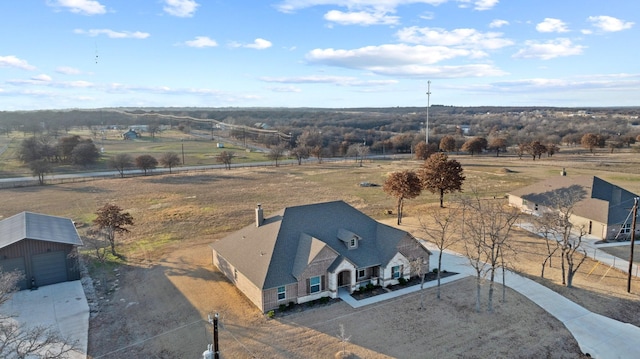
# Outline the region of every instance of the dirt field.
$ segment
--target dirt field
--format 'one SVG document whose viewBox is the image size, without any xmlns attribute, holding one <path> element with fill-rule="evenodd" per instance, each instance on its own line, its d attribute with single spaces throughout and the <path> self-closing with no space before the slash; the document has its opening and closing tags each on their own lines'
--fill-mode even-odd
<svg viewBox="0 0 640 359">
<path fill-rule="evenodd" d="M 4 217 L 26 210 L 70 217 L 81 223 L 89 223 L 96 209 L 106 202 L 115 203 L 132 214 L 136 223 L 131 234 L 121 237 L 118 249 L 127 259 L 123 262 L 116 261 L 93 274 L 96 281 L 94 312 L 91 319 L 89 353 L 91 358 L 147 357 L 160 358 L 198 358 L 211 340 L 211 326 L 206 322 L 207 314 L 217 312 L 222 316 L 220 343 L 224 358 L 332 358 L 344 345 L 337 337 L 341 323 L 350 339 L 345 348 L 357 358 L 404 358 L 427 357 L 484 358 L 490 357 L 557 358 L 579 358 L 578 346 L 564 326 L 525 298 L 509 290 L 506 303 L 496 303 L 496 314 L 474 313 L 474 280 L 466 279 L 449 284 L 443 290 L 443 300 L 437 301 L 433 290 L 424 291 L 430 309 L 418 312 L 419 295 L 415 294 L 356 310 L 341 302 L 269 320 L 247 301 L 211 264 L 208 244 L 251 222 L 255 203 L 262 203 L 267 215 L 288 205 L 342 199 L 368 214 L 391 224 L 396 217 L 383 215 L 383 210 L 394 208 L 394 200 L 385 195 L 380 188 L 361 188 L 356 185 L 362 181 L 382 183 L 386 173 L 405 167 L 418 167 L 416 162 L 396 162 L 381 161 L 356 167 L 351 164 L 312 165 L 246 170 L 218 171 L 184 176 L 168 175 L 5 190 L 0 191 L 3 206 L 1 213 Z M 545 249 L 542 240 L 525 232 L 517 231 L 513 235 L 519 249 L 512 261 L 515 268 L 593 311 L 640 326 L 638 306 L 640 283 L 634 279 L 632 294 L 626 293 L 626 275 L 586 261 L 581 268 L 571 289 L 560 286 L 557 257 L 546 273 L 546 279 L 539 279 L 541 259 Z M 566 158 L 553 163 L 536 160 L 536 165 L 512 158 L 503 160 L 467 158 L 464 166 L 468 182 L 484 186 L 487 195 L 499 195 L 557 171 L 558 165 L 571 164 Z M 625 160 L 600 158 L 598 162 L 585 162 L 573 172 L 594 172 L 606 179 L 619 178 L 616 182 L 635 192 L 640 192 L 638 174 L 611 171 Z M 423 199 L 408 201 L 402 228 L 421 238 L 414 216 L 437 199 L 426 194 Z"/>
</svg>

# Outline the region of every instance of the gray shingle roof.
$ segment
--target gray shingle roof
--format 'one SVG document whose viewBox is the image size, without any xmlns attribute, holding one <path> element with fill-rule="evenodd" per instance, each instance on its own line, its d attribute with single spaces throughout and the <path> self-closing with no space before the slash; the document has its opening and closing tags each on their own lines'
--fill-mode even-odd
<svg viewBox="0 0 640 359">
<path fill-rule="evenodd" d="M 66 218 L 34 213 L 28 212 L 22 212 L 0 221 L 0 249 L 24 239 L 28 239 L 78 245 L 83 245 L 72 220 Z"/>
<path fill-rule="evenodd" d="M 529 186 L 514 190 L 510 194 L 547 207 L 554 196 L 562 195 L 565 190 L 577 186 L 583 189 L 585 193 L 584 198 L 575 205 L 573 213 L 579 216 L 608 224 L 619 224 L 624 221 L 633 205 L 633 200 L 637 195 L 595 176 L 556 176 Z"/>
<path fill-rule="evenodd" d="M 259 288 L 266 289 L 297 282 L 294 274 L 299 274 L 305 261 L 320 251 L 324 244 L 360 268 L 386 264 L 397 252 L 397 244 L 409 233 L 380 223 L 342 201 L 328 202 L 289 207 L 271 217 L 267 218 L 259 228 L 254 223 L 226 237 L 211 245 L 216 251 L 250 280 Z M 350 249 L 337 235 L 345 231 L 352 232 L 361 238 L 356 249 Z"/>
</svg>

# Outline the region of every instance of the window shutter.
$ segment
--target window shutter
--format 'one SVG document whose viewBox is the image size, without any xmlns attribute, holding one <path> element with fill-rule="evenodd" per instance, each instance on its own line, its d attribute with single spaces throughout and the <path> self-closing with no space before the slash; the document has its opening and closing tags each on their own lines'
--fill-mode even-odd
<svg viewBox="0 0 640 359">
<path fill-rule="evenodd" d="M 306 280 L 306 293 L 309 294 L 310 294 L 310 280 L 308 277 Z"/>
<path fill-rule="evenodd" d="M 326 282 L 325 284 L 326 278 L 325 274 L 324 276 L 323 274 L 321 277 L 321 291 L 324 291 L 326 287 Z"/>
</svg>

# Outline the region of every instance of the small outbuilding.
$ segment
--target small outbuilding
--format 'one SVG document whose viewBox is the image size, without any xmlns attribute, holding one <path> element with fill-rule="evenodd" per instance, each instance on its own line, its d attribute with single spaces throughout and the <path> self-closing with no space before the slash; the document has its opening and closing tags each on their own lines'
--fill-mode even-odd
<svg viewBox="0 0 640 359">
<path fill-rule="evenodd" d="M 17 270 L 24 274 L 23 280 L 18 283 L 19 289 L 32 289 L 41 286 L 80 279 L 80 274 L 76 248 L 82 243 L 72 219 L 28 212 L 23 212 L 0 221 L 0 269 L 5 272 Z"/>
</svg>

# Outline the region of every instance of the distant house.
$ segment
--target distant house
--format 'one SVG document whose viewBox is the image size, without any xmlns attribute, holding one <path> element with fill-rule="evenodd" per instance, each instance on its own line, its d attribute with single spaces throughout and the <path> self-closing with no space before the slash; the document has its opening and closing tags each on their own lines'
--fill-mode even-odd
<svg viewBox="0 0 640 359">
<path fill-rule="evenodd" d="M 584 194 L 575 205 L 570 220 L 574 226 L 583 228 L 585 232 L 605 240 L 628 237 L 631 232 L 631 219 L 630 212 L 637 195 L 595 176 L 567 176 L 563 175 L 550 178 L 532 185 L 513 191 L 508 194 L 510 205 L 516 207 L 529 214 L 540 215 L 545 212 L 552 211 L 552 203 L 559 198 L 566 198 L 566 193 L 580 191 Z"/>
<path fill-rule="evenodd" d="M 83 244 L 71 219 L 28 212 L 23 212 L 0 221 L 0 266 L 3 272 L 18 270 L 24 275 L 24 279 L 19 283 L 19 288 L 24 289 L 80 279 L 80 275 L 76 253 L 76 247 Z"/>
<path fill-rule="evenodd" d="M 136 139 L 141 137 L 140 133 L 136 131 L 133 129 L 129 129 L 128 131 L 122 134 L 123 139 L 126 140 L 131 140 Z"/>
<path fill-rule="evenodd" d="M 370 283 L 383 286 L 398 283 L 399 278 L 407 278 L 416 273 L 415 262 L 422 266 L 423 274 L 428 270 L 430 253 L 410 233 L 379 223 L 343 201 L 330 202 L 288 207 L 267 218 L 263 218 L 263 210 L 259 204 L 256 210 L 256 222 L 212 244 L 213 263 L 252 302 L 263 312 L 276 308 L 283 304 L 308 302 L 323 297 L 337 297 L 339 290 L 353 291 Z"/>
</svg>

